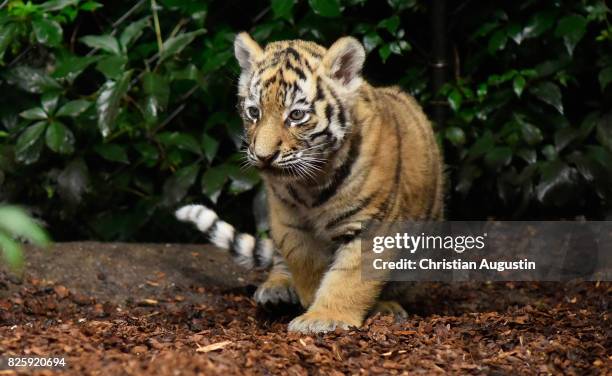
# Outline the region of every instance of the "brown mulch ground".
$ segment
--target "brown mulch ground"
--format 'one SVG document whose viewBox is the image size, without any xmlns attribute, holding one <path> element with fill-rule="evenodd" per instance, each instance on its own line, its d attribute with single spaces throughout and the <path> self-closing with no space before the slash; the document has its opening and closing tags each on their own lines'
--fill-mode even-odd
<svg viewBox="0 0 612 376">
<path fill-rule="evenodd" d="M 612 329 L 609 316 L 612 283 L 557 284 L 553 283 L 475 283 L 456 285 L 430 284 L 427 289 L 427 297 L 411 308 L 409 320 L 397 324 L 390 316 L 371 317 L 360 330 L 310 336 L 286 333 L 291 314 L 273 316 L 258 310 L 250 296 L 254 288 L 249 279 L 216 284 L 214 278 L 184 279 L 184 274 L 174 274 L 167 263 L 155 269 L 154 259 L 181 251 L 181 257 L 193 257 L 205 276 L 217 275 L 219 270 L 230 279 L 236 269 L 217 265 L 224 259 L 208 258 L 209 249 L 188 250 L 180 246 L 149 246 L 131 253 L 128 245 L 115 246 L 115 251 L 95 242 L 57 247 L 55 251 L 66 255 L 63 260 L 55 254 L 30 252 L 30 270 L 21 281 L 0 271 L 0 351 L 1 355 L 64 356 L 68 366 L 60 371 L 38 370 L 34 374 L 114 375 L 271 374 L 399 374 L 403 373 L 506 374 L 609 374 L 612 370 Z M 154 263 L 144 272 L 122 276 L 123 268 L 144 264 L 145 260 Z M 122 278 L 129 278 L 130 293 L 124 296 Z M 87 256 L 108 260 L 86 264 Z M 31 374 L 33 370 L 19 370 L 20 374 Z M 0 375 L 18 373 L 4 370 Z M 52 268 L 53 262 L 64 266 Z"/>
</svg>

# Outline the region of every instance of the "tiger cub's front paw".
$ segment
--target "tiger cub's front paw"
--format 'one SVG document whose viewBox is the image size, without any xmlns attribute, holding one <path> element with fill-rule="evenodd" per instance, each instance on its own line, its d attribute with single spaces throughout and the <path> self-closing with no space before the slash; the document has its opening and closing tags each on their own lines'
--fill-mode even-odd
<svg viewBox="0 0 612 376">
<path fill-rule="evenodd" d="M 253 297 L 257 304 L 265 308 L 271 308 L 275 306 L 283 304 L 294 305 L 299 305 L 299 299 L 290 278 L 284 279 L 276 278 L 265 281 L 261 284 L 256 291 Z"/>
<path fill-rule="evenodd" d="M 314 311 L 309 311 L 297 317 L 290 322 L 288 328 L 289 331 L 305 333 L 318 333 L 334 331 L 337 328 L 347 330 L 351 327 L 357 327 L 361 326 L 363 320 L 360 318 L 337 312 L 312 310 Z"/>
</svg>

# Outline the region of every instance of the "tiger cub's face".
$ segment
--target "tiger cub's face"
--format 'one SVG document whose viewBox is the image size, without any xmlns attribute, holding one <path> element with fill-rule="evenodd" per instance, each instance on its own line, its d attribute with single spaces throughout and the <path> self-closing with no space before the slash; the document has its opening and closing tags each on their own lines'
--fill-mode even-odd
<svg viewBox="0 0 612 376">
<path fill-rule="evenodd" d="M 246 32 L 237 36 L 234 44 L 236 57 L 242 70 L 239 81 L 239 101 L 238 108 L 244 121 L 247 146 L 245 151 L 248 162 L 266 173 L 290 179 L 313 178 L 322 173 L 335 152 L 341 147 L 351 130 L 350 107 L 362 82 L 360 73 L 365 57 L 365 51 L 359 42 L 349 37 L 341 38 L 327 50 L 315 43 L 298 40 L 269 43 L 263 50 Z"/>
</svg>

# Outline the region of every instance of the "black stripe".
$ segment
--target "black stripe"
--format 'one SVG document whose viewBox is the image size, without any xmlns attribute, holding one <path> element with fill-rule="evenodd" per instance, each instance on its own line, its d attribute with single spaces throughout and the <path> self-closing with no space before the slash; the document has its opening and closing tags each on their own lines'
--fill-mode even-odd
<svg viewBox="0 0 612 376">
<path fill-rule="evenodd" d="M 294 48 L 290 47 L 289 47 L 284 50 L 287 55 L 290 55 L 294 57 L 298 62 L 301 60 L 301 56 L 300 55 Z"/>
<path fill-rule="evenodd" d="M 351 217 L 359 212 L 369 205 L 378 192 L 375 193 L 361 200 L 357 206 L 343 213 L 335 218 L 326 225 L 326 229 L 330 229 L 345 220 Z"/>
<path fill-rule="evenodd" d="M 324 93 L 321 84 L 321 80 L 322 79 L 318 78 L 316 84 L 316 93 L 315 97 L 314 102 L 317 102 L 322 100 L 326 98 L 324 98 Z"/>
<path fill-rule="evenodd" d="M 230 246 L 230 247 L 229 251 L 232 256 L 237 256 L 238 254 L 238 243 L 239 239 L 241 236 L 241 234 L 235 234 L 235 232 Z"/>
<path fill-rule="evenodd" d="M 262 84 L 263 87 L 266 88 L 276 82 L 277 76 L 278 75 L 273 75 L 273 76 L 265 80 Z"/>
<path fill-rule="evenodd" d="M 294 72 L 300 79 L 305 80 L 306 80 L 306 77 L 304 73 L 300 68 L 293 66 L 289 60 L 286 60 L 285 63 L 285 68 L 290 71 Z"/>
<path fill-rule="evenodd" d="M 273 185 L 269 185 L 274 196 L 279 199 L 282 203 L 291 207 L 296 207 L 296 205 L 295 204 L 291 202 L 280 194 Z"/>
<path fill-rule="evenodd" d="M 304 224 L 304 225 L 288 223 L 282 223 L 283 226 L 296 230 L 304 232 L 307 232 L 312 231 L 312 227 L 310 225 Z"/>
<path fill-rule="evenodd" d="M 294 200 L 294 201 L 303 206 L 308 207 L 307 203 L 300 197 L 294 187 L 290 185 L 287 186 L 288 191 Z"/>
<path fill-rule="evenodd" d="M 286 232 L 283 236 L 279 242 L 277 246 L 278 249 L 282 249 L 284 248 L 284 244 L 289 234 L 289 232 Z"/>
<path fill-rule="evenodd" d="M 311 65 L 310 64 L 307 59 L 304 59 L 303 62 L 308 71 L 312 74 L 313 73 L 313 69 Z"/>
<path fill-rule="evenodd" d="M 210 239 L 213 235 L 216 231 L 216 228 L 219 221 L 218 217 L 217 219 L 215 219 L 207 231 L 208 232 L 206 232 Z"/>
<path fill-rule="evenodd" d="M 263 264 L 263 257 L 261 254 L 263 250 L 264 243 L 262 239 L 258 238 L 259 239 L 256 239 L 255 247 L 253 253 L 253 258 L 254 266 L 257 267 Z"/>
<path fill-rule="evenodd" d="M 336 103 L 338 107 L 338 121 L 340 125 L 341 128 L 344 128 L 346 125 L 345 109 L 336 93 L 335 92 L 331 87 L 328 87 L 329 92 L 330 92 L 332 97 Z"/>
<path fill-rule="evenodd" d="M 350 174 L 353 166 L 358 157 L 361 141 L 361 136 L 357 135 L 351 142 L 350 148 L 346 158 L 341 166 L 336 171 L 329 186 L 322 190 L 312 206 L 315 207 L 322 205 L 326 202 L 337 192 L 339 188 Z"/>
<path fill-rule="evenodd" d="M 331 124 L 333 115 L 333 108 L 330 103 L 328 103 L 325 109 L 325 115 L 328 122 L 328 125 Z"/>
<path fill-rule="evenodd" d="M 325 136 L 328 138 L 332 135 L 327 127 L 322 130 L 314 133 L 309 136 L 309 138 L 312 142 L 313 141 L 320 136 Z"/>
<path fill-rule="evenodd" d="M 347 244 L 348 243 L 352 241 L 360 235 L 361 231 L 362 230 L 356 230 L 356 231 L 346 234 L 344 234 L 332 237 L 331 240 L 339 245 Z"/>
</svg>

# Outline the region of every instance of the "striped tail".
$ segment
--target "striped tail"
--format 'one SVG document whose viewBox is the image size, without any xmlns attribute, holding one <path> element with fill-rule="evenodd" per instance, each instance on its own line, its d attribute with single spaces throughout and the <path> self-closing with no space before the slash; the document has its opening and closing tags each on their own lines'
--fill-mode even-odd
<svg viewBox="0 0 612 376">
<path fill-rule="evenodd" d="M 228 223 L 219 219 L 216 213 L 203 205 L 186 205 L 176 211 L 175 215 L 178 220 L 195 224 L 199 230 L 206 234 L 211 242 L 218 247 L 229 251 L 229 252 L 237 263 L 247 268 L 262 267 L 266 267 L 271 266 L 275 252 L 273 243 L 271 239 L 256 238 L 250 234 L 242 233 L 238 233 L 234 227 Z"/>
</svg>

